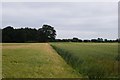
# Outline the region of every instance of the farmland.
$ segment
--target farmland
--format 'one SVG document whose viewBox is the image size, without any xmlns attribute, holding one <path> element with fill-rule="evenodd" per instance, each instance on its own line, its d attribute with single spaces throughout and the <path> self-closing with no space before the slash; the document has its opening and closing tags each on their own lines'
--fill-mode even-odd
<svg viewBox="0 0 120 80">
<path fill-rule="evenodd" d="M 66 62 L 70 65 L 77 71 L 85 77 L 88 76 L 90 78 L 100 78 L 105 77 L 103 78 L 110 77 L 117 77 L 118 75 L 118 62 L 116 58 L 117 58 L 118 50 L 118 44 L 116 43 L 51 43 L 52 47 L 57 51 L 59 55 L 61 55 Z"/>
<path fill-rule="evenodd" d="M 82 78 L 80 77 L 84 78 L 88 77 L 91 78 L 112 77 L 117 77 L 118 75 L 118 63 L 117 59 L 118 49 L 118 44 L 116 43 L 82 43 L 66 42 L 61 43 L 57 42 L 52 42 L 54 43 L 3 43 L 2 52 L 2 77 L 5 78 Z"/>
<path fill-rule="evenodd" d="M 0 80 L 2 77 L 2 44 L 0 42 Z"/>
<path fill-rule="evenodd" d="M 54 51 L 48 43 L 4 43 L 2 49 L 2 63 L 3 61 L 2 68 L 2 77 L 5 78 L 52 78 L 62 78 L 66 77 L 75 78 L 80 77 L 80 74 L 77 72 L 67 64 L 66 63 L 56 52 L 57 51 Z"/>
</svg>

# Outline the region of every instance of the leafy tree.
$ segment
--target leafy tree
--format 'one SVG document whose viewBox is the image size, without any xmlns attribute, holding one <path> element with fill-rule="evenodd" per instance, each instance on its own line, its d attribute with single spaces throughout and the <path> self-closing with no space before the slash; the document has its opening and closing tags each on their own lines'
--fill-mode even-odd
<svg viewBox="0 0 120 80">
<path fill-rule="evenodd" d="M 97 41 L 99 42 L 103 42 L 103 39 L 102 38 L 98 38 Z"/>
<path fill-rule="evenodd" d="M 0 44 L 2 41 L 2 29 L 0 27 Z"/>
<path fill-rule="evenodd" d="M 14 41 L 13 37 L 14 39 L 14 33 L 15 35 L 14 30 L 14 28 L 10 26 L 7 27 L 2 30 L 2 41 L 5 42 L 13 42 Z"/>
<path fill-rule="evenodd" d="M 41 28 L 38 30 L 42 39 L 42 41 L 46 42 L 51 41 L 55 41 L 56 33 L 57 32 L 53 29 L 55 28 L 49 25 L 43 25 L 42 28 Z"/>
<path fill-rule="evenodd" d="M 104 42 L 107 42 L 109 40 L 105 39 L 104 38 Z"/>
<path fill-rule="evenodd" d="M 75 37 L 72 39 L 72 42 L 79 42 L 79 39 Z"/>
</svg>

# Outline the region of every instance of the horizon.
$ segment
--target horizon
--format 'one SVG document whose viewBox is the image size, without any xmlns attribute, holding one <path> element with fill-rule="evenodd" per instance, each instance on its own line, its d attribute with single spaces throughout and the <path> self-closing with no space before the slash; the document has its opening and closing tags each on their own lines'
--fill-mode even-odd
<svg viewBox="0 0 120 80">
<path fill-rule="evenodd" d="M 43 24 L 47 24 L 53 26 L 57 33 L 57 35 L 56 39 L 69 39 L 75 37 L 82 39 L 93 39 L 100 38 L 107 39 L 111 39 L 113 40 L 118 38 L 118 23 L 117 8 L 118 8 L 116 3 L 106 2 L 99 3 L 97 2 L 73 2 L 75 3 L 69 2 L 45 2 L 47 3 L 41 2 L 37 2 L 39 3 L 33 2 L 32 3 L 26 2 L 8 2 L 2 4 L 3 14 L 2 13 L 3 21 L 2 20 L 3 25 L 2 28 L 6 27 L 9 25 L 15 28 L 27 27 L 36 29 L 41 28 Z M 19 12 L 18 10 L 19 8 Z"/>
<path fill-rule="evenodd" d="M 101 38 L 104 40 L 106 39 L 109 40 L 116 40 L 120 38 L 112 39 L 105 38 L 99 37 L 93 38 L 89 39 L 91 38 L 87 39 L 89 38 L 83 39 L 79 37 L 74 37 L 74 36 L 70 38 L 54 38 L 57 39 L 62 39 L 60 40 L 65 39 L 69 39 L 78 38 L 80 40 L 89 40 Z M 22 27 L 16 28 L 10 25 L 7 26 L 1 29 L 3 29 L 7 27 L 13 27 L 13 29 L 19 29 L 24 28 L 22 29 L 27 28 L 34 29 L 38 30 L 40 28 L 43 28 L 41 27 L 40 27 L 37 29 L 36 28 L 26 27 Z M 45 25 L 47 25 L 46 23 Z"/>
</svg>

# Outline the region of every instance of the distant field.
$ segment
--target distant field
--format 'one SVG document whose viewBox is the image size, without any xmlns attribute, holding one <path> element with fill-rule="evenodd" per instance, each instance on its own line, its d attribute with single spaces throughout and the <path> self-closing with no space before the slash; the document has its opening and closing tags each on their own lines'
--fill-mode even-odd
<svg viewBox="0 0 120 80">
<path fill-rule="evenodd" d="M 95 77 L 99 78 L 106 77 L 104 78 L 109 77 L 118 77 L 118 63 L 117 59 L 118 51 L 118 43 L 74 43 L 68 42 L 70 43 L 51 43 L 51 46 L 57 51 L 59 55 L 61 55 L 66 62 L 70 65 L 77 71 L 81 74 L 84 76 L 82 77 L 88 76 L 90 78 L 97 78 Z"/>
<path fill-rule="evenodd" d="M 81 75 L 65 62 L 51 47 L 48 43 L 4 43 L 2 49 L 3 53 L 2 51 L 2 77 L 5 78 L 74 78 L 81 77 Z"/>
</svg>

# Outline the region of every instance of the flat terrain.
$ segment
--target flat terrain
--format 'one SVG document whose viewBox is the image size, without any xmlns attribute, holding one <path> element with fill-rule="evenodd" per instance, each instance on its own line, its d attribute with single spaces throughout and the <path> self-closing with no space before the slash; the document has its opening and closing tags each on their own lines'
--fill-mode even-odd
<svg viewBox="0 0 120 80">
<path fill-rule="evenodd" d="M 59 43 L 54 42 L 56 43 L 4 43 L 2 46 L 2 77 L 5 78 L 74 78 L 83 77 L 81 78 L 87 77 L 91 78 L 112 77 L 117 77 L 118 75 L 118 62 L 117 58 L 118 52 L 118 43 L 74 43 L 70 42 L 62 43 L 57 42 Z"/>
<path fill-rule="evenodd" d="M 118 43 L 74 43 L 68 42 L 70 43 L 51 43 L 52 47 L 57 51 L 59 55 L 61 55 L 66 62 L 70 65 L 77 71 L 81 74 L 84 76 L 82 77 L 88 76 L 89 78 L 96 77 L 100 78 L 103 77 L 117 77 L 118 75 L 118 63 L 117 59 L 118 51 Z"/>
<path fill-rule="evenodd" d="M 0 79 L 2 79 L 2 44 L 0 42 Z"/>
<path fill-rule="evenodd" d="M 53 48 L 47 43 L 4 43 L 2 49 L 2 74 L 3 72 L 2 77 L 5 78 L 51 78 L 49 77 L 56 78 L 73 78 L 80 77 L 80 74 L 72 68 L 67 64 L 66 63 L 61 56 L 59 56 Z"/>
</svg>

